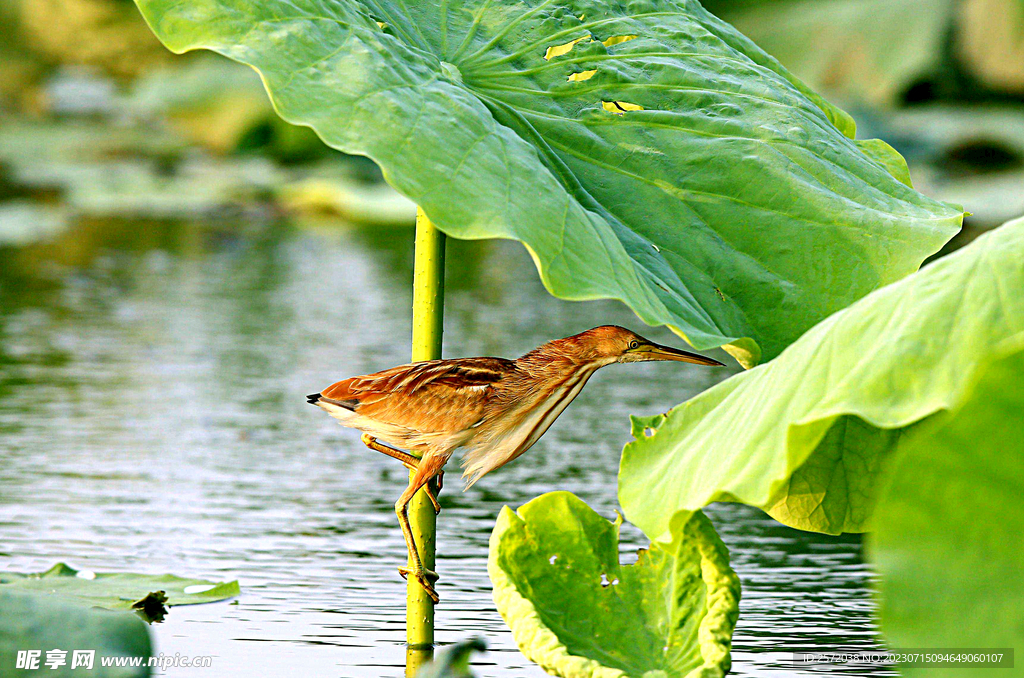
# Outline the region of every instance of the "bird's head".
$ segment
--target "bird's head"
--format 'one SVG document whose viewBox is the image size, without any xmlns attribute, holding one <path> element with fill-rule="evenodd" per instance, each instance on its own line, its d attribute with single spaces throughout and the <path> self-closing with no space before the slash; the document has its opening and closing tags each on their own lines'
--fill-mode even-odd
<svg viewBox="0 0 1024 678">
<path fill-rule="evenodd" d="M 625 328 L 609 325 L 591 329 L 575 337 L 583 348 L 589 349 L 596 360 L 607 363 L 616 362 L 623 363 L 649 361 L 678 361 L 710 366 L 723 366 L 721 362 L 698 354 L 655 343 Z"/>
</svg>

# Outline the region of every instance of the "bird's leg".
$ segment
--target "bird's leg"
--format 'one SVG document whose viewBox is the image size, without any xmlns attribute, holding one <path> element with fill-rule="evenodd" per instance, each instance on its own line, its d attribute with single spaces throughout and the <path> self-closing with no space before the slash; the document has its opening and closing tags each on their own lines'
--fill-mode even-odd
<svg viewBox="0 0 1024 678">
<path fill-rule="evenodd" d="M 428 454 L 420 462 L 406 489 L 396 503 L 395 508 L 408 548 L 410 567 L 398 568 L 403 577 L 413 576 L 421 585 L 435 604 L 440 600 L 431 583 L 438 579 L 438 575 L 424 567 L 416 545 L 408 518 L 408 504 L 418 490 L 428 484 L 430 480 L 436 476 L 446 461 L 447 457 Z"/>
<path fill-rule="evenodd" d="M 441 511 L 441 507 L 437 498 L 437 494 L 439 493 L 440 489 L 435 490 L 432 486 L 432 482 L 429 481 L 423 485 L 423 490 L 430 501 L 435 511 L 435 515 L 439 515 Z M 411 470 L 417 470 L 417 467 L 406 465 Z M 442 471 L 438 477 L 443 473 Z"/>
<path fill-rule="evenodd" d="M 392 448 L 379 442 L 367 433 L 363 433 L 361 437 L 362 442 L 369 448 L 401 461 L 409 470 L 417 470 L 419 466 L 420 458 L 402 451 Z M 424 489 L 435 510 L 435 514 L 439 514 L 441 509 L 436 495 L 440 493 L 443 483 L 441 479 L 443 475 L 443 471 L 441 471 L 437 479 L 437 490 L 432 487 L 430 481 L 425 485 Z"/>
<path fill-rule="evenodd" d="M 401 461 L 409 468 L 414 469 L 418 467 L 420 460 L 421 459 L 413 455 L 378 442 L 377 439 L 367 433 L 363 433 L 360 440 L 369 448 Z"/>
</svg>

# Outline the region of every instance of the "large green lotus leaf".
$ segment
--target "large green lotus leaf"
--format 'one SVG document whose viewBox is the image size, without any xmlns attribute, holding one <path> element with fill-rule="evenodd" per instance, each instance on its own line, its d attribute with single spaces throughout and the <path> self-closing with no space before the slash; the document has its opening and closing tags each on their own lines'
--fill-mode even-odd
<svg viewBox="0 0 1024 678">
<path fill-rule="evenodd" d="M 147 666 L 102 667 L 100 657 L 151 657 L 152 648 L 146 625 L 134 614 L 86 607 L 58 597 L 15 590 L 10 587 L 0 587 L 0 674 L 7 678 L 28 678 L 43 675 L 63 678 L 71 676 L 97 678 L 142 678 L 151 674 Z M 38 669 L 16 669 L 18 651 L 40 650 Z M 93 667 L 89 669 L 79 666 L 72 670 L 74 650 L 94 650 Z M 65 665 L 54 668 L 46 666 L 47 652 L 55 649 L 66 651 Z"/>
<path fill-rule="evenodd" d="M 880 572 L 881 626 L 891 646 L 913 648 L 1016 648 L 1018 667 L 1024 647 L 1024 500 L 1024 334 L 998 351 L 995 359 L 985 367 L 953 415 L 926 425 L 908 438 L 886 473 L 887 482 L 877 507 L 876 529 L 869 543 L 869 554 Z M 904 667 L 905 676 L 991 676 L 992 668 L 942 668 Z"/>
<path fill-rule="evenodd" d="M 910 427 L 936 413 L 956 405 L 981 361 L 1002 341 L 1024 329 L 1024 219 L 1020 218 L 984 235 L 957 252 L 827 318 L 771 362 L 731 378 L 659 417 L 634 420 L 634 440 L 625 447 L 620 466 L 619 497 L 627 518 L 654 539 L 663 533 L 676 510 L 696 509 L 715 501 L 737 501 L 760 507 L 785 524 L 802 529 L 831 533 L 868 529 L 880 467 Z"/>
<path fill-rule="evenodd" d="M 163 591 L 166 597 L 162 602 L 169 606 L 196 604 L 220 601 L 239 595 L 240 589 L 237 581 L 216 583 L 204 580 L 183 578 L 168 574 L 162 575 L 151 575 L 127 573 L 97 573 L 72 568 L 63 563 L 58 563 L 45 572 L 33 574 L 0 572 L 0 591 L 11 589 L 52 594 L 75 600 L 81 603 L 111 609 L 129 609 L 147 598 L 152 593 Z"/>
<path fill-rule="evenodd" d="M 610 523 L 569 492 L 553 492 L 534 499 L 515 512 L 505 506 L 491 535 L 488 567 L 496 604 L 523 654 L 550 673 L 567 678 L 618 678 L 623 677 L 674 678 L 684 676 L 710 678 L 724 675 L 730 667 L 731 636 L 738 616 L 739 580 L 729 565 L 728 553 L 708 519 L 701 512 L 681 514 L 672 524 L 673 542 L 641 550 L 636 564 L 622 567 L 619 561 L 619 522 Z"/>
<path fill-rule="evenodd" d="M 774 356 L 816 322 L 881 285 L 911 273 L 958 230 L 962 213 L 918 194 L 887 171 L 904 163 L 890 147 L 859 148 L 851 119 L 806 88 L 759 48 L 692 0 L 470 0 L 465 2 L 382 0 L 136 0 L 151 27 L 172 51 L 208 48 L 258 69 L 279 113 L 288 121 L 313 127 L 330 146 L 374 159 L 395 188 L 418 204 L 441 230 L 458 238 L 514 238 L 526 244 L 549 291 L 566 299 L 614 298 L 626 302 L 647 324 L 667 324 L 700 349 L 723 345 L 746 366 Z"/>
</svg>

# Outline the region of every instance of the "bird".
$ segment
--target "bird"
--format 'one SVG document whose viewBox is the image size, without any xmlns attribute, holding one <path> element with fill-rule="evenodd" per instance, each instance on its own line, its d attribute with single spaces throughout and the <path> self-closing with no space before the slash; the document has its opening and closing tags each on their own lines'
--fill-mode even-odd
<svg viewBox="0 0 1024 678">
<path fill-rule="evenodd" d="M 409 483 L 394 506 L 408 549 L 409 567 L 398 568 L 403 577 L 416 579 L 435 604 L 440 600 L 432 584 L 439 578 L 435 572 L 425 569 L 413 538 L 407 511 L 410 500 L 423 487 L 436 512 L 440 512 L 437 496 L 443 485 L 443 468 L 456 449 L 463 449 L 463 475 L 467 489 L 488 473 L 516 459 L 537 442 L 598 369 L 616 363 L 652 361 L 678 361 L 710 366 L 723 366 L 721 362 L 702 355 L 654 343 L 625 328 L 607 324 L 546 343 L 515 360 L 493 357 L 473 357 L 422 361 L 338 381 L 319 392 L 307 396 L 308 403 L 318 406 L 345 426 L 362 431 L 361 441 L 369 448 L 399 460 L 412 471 Z"/>
</svg>

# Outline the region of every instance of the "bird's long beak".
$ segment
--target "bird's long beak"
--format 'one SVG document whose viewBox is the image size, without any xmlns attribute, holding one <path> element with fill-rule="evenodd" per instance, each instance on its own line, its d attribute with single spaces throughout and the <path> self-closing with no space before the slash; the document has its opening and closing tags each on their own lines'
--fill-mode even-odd
<svg viewBox="0 0 1024 678">
<path fill-rule="evenodd" d="M 642 355 L 645 360 L 658 361 L 678 361 L 709 366 L 724 366 L 724 364 L 711 358 L 699 354 L 652 343 L 646 346 L 641 346 L 636 352 Z"/>
</svg>

